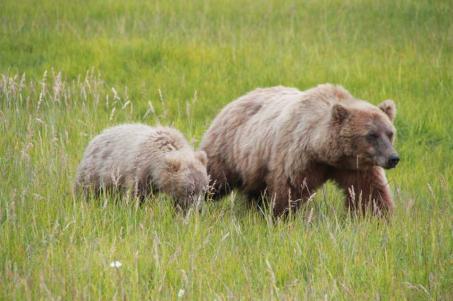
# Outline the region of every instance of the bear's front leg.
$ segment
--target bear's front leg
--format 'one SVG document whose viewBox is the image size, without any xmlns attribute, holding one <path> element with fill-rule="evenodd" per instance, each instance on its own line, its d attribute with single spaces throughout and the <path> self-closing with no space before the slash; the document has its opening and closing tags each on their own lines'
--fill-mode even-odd
<svg viewBox="0 0 453 301">
<path fill-rule="evenodd" d="M 374 167 L 368 170 L 359 171 L 353 170 L 338 170 L 334 172 L 333 178 L 347 195 L 346 204 L 350 210 L 360 210 L 365 213 L 367 209 L 371 209 L 374 215 L 391 214 L 394 208 L 394 204 L 384 170 L 380 167 Z"/>
<path fill-rule="evenodd" d="M 217 200 L 221 198 L 229 193 L 236 187 L 238 182 L 240 182 L 239 177 L 231 172 L 229 170 L 222 161 L 216 158 L 208 158 L 208 162 L 207 171 L 209 175 L 210 179 L 210 195 L 213 200 Z"/>
</svg>

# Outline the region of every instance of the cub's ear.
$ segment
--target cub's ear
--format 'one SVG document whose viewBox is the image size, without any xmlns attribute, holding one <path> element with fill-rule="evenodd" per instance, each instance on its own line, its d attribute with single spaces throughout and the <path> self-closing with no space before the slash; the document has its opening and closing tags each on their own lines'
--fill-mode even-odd
<svg viewBox="0 0 453 301">
<path fill-rule="evenodd" d="M 392 100 L 389 99 L 384 101 L 380 104 L 378 106 L 389 118 L 392 122 L 394 121 L 396 114 L 396 106 L 393 100 Z"/>
<path fill-rule="evenodd" d="M 167 170 L 171 172 L 176 172 L 180 170 L 182 164 L 181 163 L 181 159 L 176 156 L 167 155 L 165 159 L 166 167 Z"/>
<path fill-rule="evenodd" d="M 332 118 L 335 122 L 342 123 L 350 114 L 350 113 L 347 108 L 339 104 L 335 104 L 332 108 Z"/>
<path fill-rule="evenodd" d="M 207 155 L 205 151 L 197 151 L 195 154 L 195 156 L 202 164 L 206 166 L 207 164 L 208 158 L 207 160 Z"/>
</svg>

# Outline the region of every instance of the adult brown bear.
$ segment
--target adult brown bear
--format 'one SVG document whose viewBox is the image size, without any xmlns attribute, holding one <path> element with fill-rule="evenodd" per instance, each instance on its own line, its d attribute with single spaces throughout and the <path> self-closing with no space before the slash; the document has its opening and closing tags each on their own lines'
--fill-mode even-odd
<svg viewBox="0 0 453 301">
<path fill-rule="evenodd" d="M 368 207 L 376 214 L 392 212 L 394 205 L 383 168 L 393 168 L 398 164 L 399 157 L 392 145 L 396 131 L 393 123 L 396 113 L 396 108 L 393 100 L 387 100 L 376 106 L 355 98 L 342 87 L 330 84 L 324 84 L 305 91 L 280 86 L 255 90 L 228 104 L 217 116 L 204 136 L 200 147 L 208 155 L 208 171 L 215 194 L 218 198 L 237 186 L 252 199 L 264 194 L 271 200 L 274 215 L 279 216 L 288 212 L 291 208 L 295 209 L 312 195 L 318 187 L 329 180 L 335 181 L 347 194 L 347 206 L 352 210 L 360 209 L 364 212 Z"/>
</svg>

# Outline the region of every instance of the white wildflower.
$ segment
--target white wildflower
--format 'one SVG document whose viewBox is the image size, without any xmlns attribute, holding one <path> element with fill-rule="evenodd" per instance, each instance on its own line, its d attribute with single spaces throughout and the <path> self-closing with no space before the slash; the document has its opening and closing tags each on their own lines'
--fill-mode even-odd
<svg viewBox="0 0 453 301">
<path fill-rule="evenodd" d="M 113 261 L 110 263 L 110 267 L 114 268 L 118 268 L 117 269 L 121 267 L 122 265 L 123 264 L 119 261 Z"/>
</svg>

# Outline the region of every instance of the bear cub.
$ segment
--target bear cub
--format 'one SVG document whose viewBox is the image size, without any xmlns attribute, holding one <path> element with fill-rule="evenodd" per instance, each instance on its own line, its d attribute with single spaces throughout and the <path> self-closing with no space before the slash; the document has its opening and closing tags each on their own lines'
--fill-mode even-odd
<svg viewBox="0 0 453 301">
<path fill-rule="evenodd" d="M 75 186 L 76 190 L 86 193 L 92 192 L 97 193 L 102 189 L 122 191 L 127 191 L 142 200 L 147 196 L 156 191 L 165 193 L 173 197 L 180 208 L 185 209 L 192 205 L 198 206 L 202 201 L 208 186 L 208 177 L 206 169 L 207 159 L 205 152 L 201 151 L 194 151 L 182 134 L 176 129 L 168 127 L 152 127 L 141 124 L 123 124 L 105 130 L 91 141 L 86 149 L 81 162 L 78 168 Z"/>
</svg>

